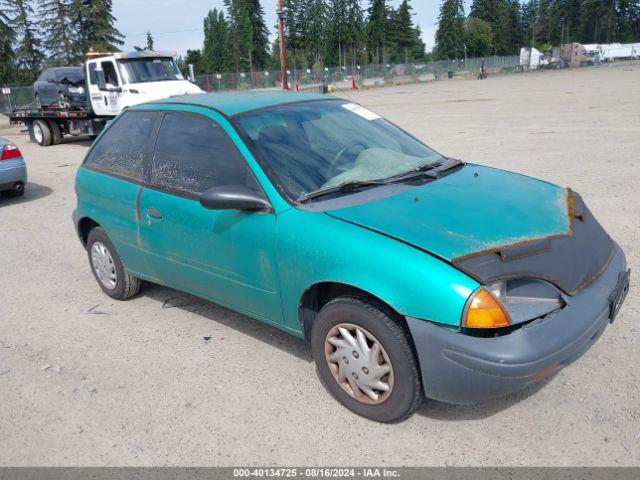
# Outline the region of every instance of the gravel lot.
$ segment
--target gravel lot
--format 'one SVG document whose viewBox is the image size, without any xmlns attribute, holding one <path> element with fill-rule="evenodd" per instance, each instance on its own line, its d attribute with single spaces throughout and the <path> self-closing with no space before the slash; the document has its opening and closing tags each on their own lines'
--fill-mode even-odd
<svg viewBox="0 0 640 480">
<path fill-rule="evenodd" d="M 640 465 L 640 302 L 638 298 L 640 221 L 640 64 L 622 66 L 499 77 L 480 82 L 460 80 L 358 92 L 349 96 L 393 120 L 445 154 L 546 179 L 578 191 L 610 234 L 623 246 L 632 270 L 632 291 L 617 321 L 582 359 L 539 388 L 468 408 L 425 401 L 418 413 L 401 425 L 380 425 L 355 416 L 331 399 L 318 382 L 307 344 L 295 338 L 215 305 L 166 288 L 148 285 L 136 299 L 119 304 L 104 296 L 91 275 L 84 251 L 75 237 L 70 216 L 75 204 L 74 175 L 87 149 L 88 141 L 74 140 L 42 150 L 16 128 L 1 128 L 0 135 L 14 139 L 27 158 L 30 180 L 24 199 L 0 199 L 0 465 L 229 465 L 248 464 L 311 465 Z"/>
</svg>

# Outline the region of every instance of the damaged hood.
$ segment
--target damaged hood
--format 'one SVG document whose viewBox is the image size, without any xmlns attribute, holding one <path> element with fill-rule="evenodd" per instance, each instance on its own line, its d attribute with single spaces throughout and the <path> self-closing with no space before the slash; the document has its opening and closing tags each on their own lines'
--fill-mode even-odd
<svg viewBox="0 0 640 480">
<path fill-rule="evenodd" d="M 471 253 L 531 239 L 566 233 L 570 224 L 567 212 L 567 191 L 551 184 L 520 175 L 486 167 L 468 165 L 459 171 L 440 179 L 397 195 L 352 207 L 329 211 L 330 215 L 379 232 L 415 246 L 449 261 Z"/>
<path fill-rule="evenodd" d="M 577 291 L 595 276 L 607 261 L 612 251 L 611 241 L 583 204 L 580 198 L 569 190 L 525 176 L 496 169 L 469 164 L 457 172 L 396 195 L 349 207 L 327 211 L 331 216 L 380 233 L 421 249 L 452 263 L 482 283 L 487 283 L 498 278 L 525 276 L 547 279 L 569 294 Z M 578 223 L 584 224 L 574 228 L 578 216 Z"/>
</svg>

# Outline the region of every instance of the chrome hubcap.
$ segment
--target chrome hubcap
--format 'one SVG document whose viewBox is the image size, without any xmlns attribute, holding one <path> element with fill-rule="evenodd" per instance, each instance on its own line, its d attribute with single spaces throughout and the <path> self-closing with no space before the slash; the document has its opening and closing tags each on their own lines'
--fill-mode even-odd
<svg viewBox="0 0 640 480">
<path fill-rule="evenodd" d="M 338 324 L 327 333 L 325 344 L 325 357 L 334 378 L 344 391 L 357 400 L 366 404 L 375 405 L 384 402 L 391 394 L 394 384 L 394 378 L 393 369 L 389 358 L 385 350 L 378 340 L 369 332 L 361 327 L 351 324 Z"/>
<path fill-rule="evenodd" d="M 104 287 L 111 290 L 116 288 L 117 278 L 115 266 L 112 256 L 105 245 L 98 241 L 91 246 L 91 259 L 92 267 L 97 277 Z"/>
<path fill-rule="evenodd" d="M 35 140 L 39 143 L 41 143 L 43 139 L 43 133 L 41 128 L 37 123 L 33 128 L 34 136 Z"/>
</svg>

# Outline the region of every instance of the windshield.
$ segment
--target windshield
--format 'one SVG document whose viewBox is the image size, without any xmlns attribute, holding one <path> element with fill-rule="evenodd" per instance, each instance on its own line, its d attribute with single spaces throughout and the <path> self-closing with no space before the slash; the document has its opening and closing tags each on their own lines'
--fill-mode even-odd
<svg viewBox="0 0 640 480">
<path fill-rule="evenodd" d="M 84 81 L 84 73 L 82 68 L 67 68 L 65 69 L 58 69 L 55 71 L 57 80 L 60 81 L 66 80 L 73 83 L 76 83 Z"/>
<path fill-rule="evenodd" d="M 236 124 L 261 158 L 269 174 L 291 200 L 296 200 L 308 194 L 333 188 L 348 182 L 361 182 L 386 179 L 440 160 L 442 156 L 376 114 L 356 104 L 339 100 L 327 100 L 280 106 L 247 113 L 237 117 Z"/>
<path fill-rule="evenodd" d="M 144 58 L 142 59 L 127 59 L 118 61 L 120 66 L 122 75 L 128 83 L 139 83 L 178 80 L 185 80 L 173 58 Z"/>
</svg>

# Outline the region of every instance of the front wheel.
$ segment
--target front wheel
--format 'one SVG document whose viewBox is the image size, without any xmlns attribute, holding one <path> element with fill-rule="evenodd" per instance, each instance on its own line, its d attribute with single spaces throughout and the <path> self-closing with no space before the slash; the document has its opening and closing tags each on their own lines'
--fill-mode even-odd
<svg viewBox="0 0 640 480">
<path fill-rule="evenodd" d="M 332 395 L 346 407 L 361 416 L 380 422 L 398 422 L 410 416 L 420 404 L 422 391 L 416 358 L 404 327 L 388 314 L 383 306 L 362 297 L 344 296 L 332 300 L 321 309 L 313 326 L 311 336 L 312 350 L 319 377 Z"/>
<path fill-rule="evenodd" d="M 94 276 L 103 291 L 110 297 L 117 300 L 124 300 L 138 294 L 141 288 L 141 280 L 129 274 L 125 271 L 121 260 L 114 246 L 102 228 L 96 226 L 89 234 L 87 241 L 87 250 L 90 265 Z"/>
</svg>

